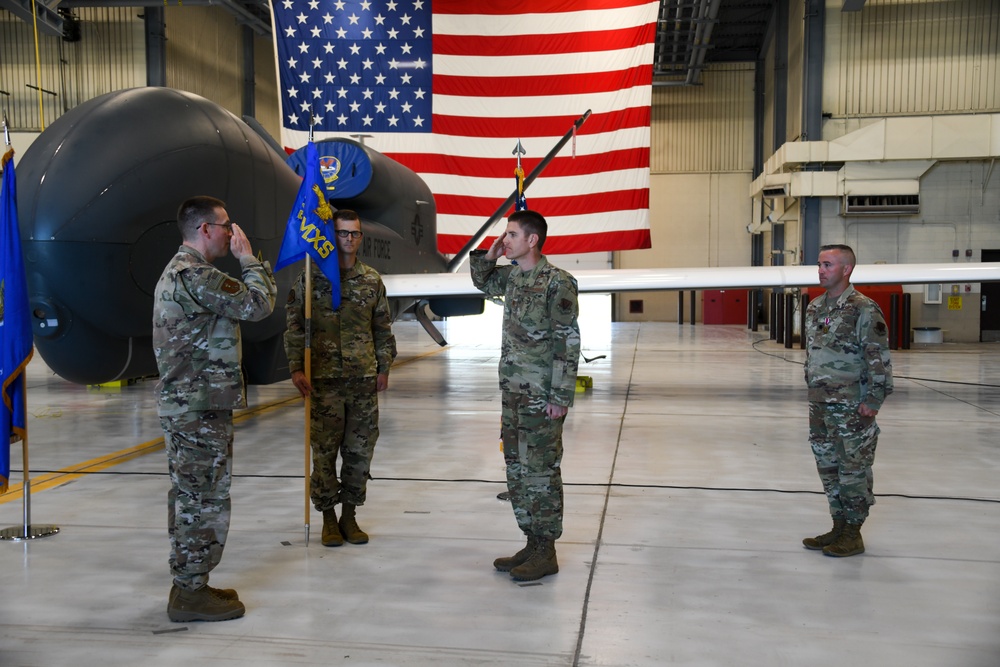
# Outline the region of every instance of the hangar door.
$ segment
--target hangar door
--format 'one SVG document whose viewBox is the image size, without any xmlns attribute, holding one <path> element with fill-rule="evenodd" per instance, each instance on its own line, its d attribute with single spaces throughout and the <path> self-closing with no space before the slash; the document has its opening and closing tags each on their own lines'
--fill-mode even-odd
<svg viewBox="0 0 1000 667">
<path fill-rule="evenodd" d="M 1000 342 L 1000 283 L 981 283 L 980 335 L 980 342 Z M 981 262 L 1000 262 L 1000 250 L 992 249 L 982 249 Z"/>
</svg>

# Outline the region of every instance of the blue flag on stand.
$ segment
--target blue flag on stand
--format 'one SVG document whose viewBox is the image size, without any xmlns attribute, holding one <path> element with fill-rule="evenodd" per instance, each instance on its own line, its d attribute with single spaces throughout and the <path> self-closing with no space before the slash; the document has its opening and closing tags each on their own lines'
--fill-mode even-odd
<svg viewBox="0 0 1000 667">
<path fill-rule="evenodd" d="M 7 491 L 10 472 L 10 442 L 27 438 L 25 403 L 25 370 L 33 352 L 33 346 L 26 280 L 21 249 L 17 211 L 15 169 L 13 159 L 13 151 L 9 150 L 3 157 L 2 189 L 0 193 L 0 233 L 2 244 L 0 262 L 0 377 L 2 381 L 2 399 L 0 407 L 0 494 Z"/>
<path fill-rule="evenodd" d="M 305 174 L 288 221 L 275 267 L 276 271 L 305 258 L 307 252 L 333 286 L 333 309 L 340 307 L 340 276 L 339 263 L 335 242 L 335 231 L 332 223 L 334 211 L 325 198 L 325 183 L 321 171 L 317 148 L 311 140 L 306 147 Z"/>
</svg>

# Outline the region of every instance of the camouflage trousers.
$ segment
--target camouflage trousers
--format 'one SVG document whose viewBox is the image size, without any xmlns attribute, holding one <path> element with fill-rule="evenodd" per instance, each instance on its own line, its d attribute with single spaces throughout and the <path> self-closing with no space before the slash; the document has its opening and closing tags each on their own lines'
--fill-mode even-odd
<svg viewBox="0 0 1000 667">
<path fill-rule="evenodd" d="M 359 506 L 364 504 L 372 459 L 379 434 L 379 416 L 376 377 L 366 378 L 349 378 L 341 380 L 314 380 L 311 398 L 311 444 L 313 463 L 311 478 L 311 500 L 318 511 L 332 509 L 338 502 Z M 339 475 L 337 468 L 338 454 L 341 460 Z"/>
<path fill-rule="evenodd" d="M 557 539 L 562 535 L 563 507 L 563 488 L 560 465 L 563 452 L 562 434 L 565 417 L 554 420 L 548 418 L 545 411 L 546 398 L 502 391 L 501 432 L 506 469 L 507 485 L 516 521 L 525 535 Z"/>
<path fill-rule="evenodd" d="M 161 417 L 171 483 L 168 495 L 168 530 L 171 546 L 168 561 L 176 586 L 188 590 L 195 590 L 207 584 L 210 573 L 221 561 L 230 523 L 231 507 L 230 494 L 232 467 L 233 433 L 232 410 L 193 411 L 174 416 Z"/>
<path fill-rule="evenodd" d="M 872 467 L 880 430 L 874 418 L 864 417 L 857 413 L 859 403 L 831 403 L 809 402 L 809 440 L 815 459 L 819 476 L 828 500 L 831 516 L 835 519 L 846 519 L 848 523 L 861 524 L 867 518 L 870 506 L 875 504 Z"/>
</svg>

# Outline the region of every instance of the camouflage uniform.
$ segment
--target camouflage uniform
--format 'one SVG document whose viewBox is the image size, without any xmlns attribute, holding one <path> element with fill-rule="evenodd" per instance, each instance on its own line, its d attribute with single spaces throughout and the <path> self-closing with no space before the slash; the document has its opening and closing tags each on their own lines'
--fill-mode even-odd
<svg viewBox="0 0 1000 667">
<path fill-rule="evenodd" d="M 553 420 L 547 417 L 545 410 L 547 403 L 568 407 L 573 404 L 580 351 L 580 333 L 578 323 L 577 283 L 571 274 L 554 266 L 543 256 L 531 270 L 525 271 L 514 265 L 497 266 L 496 261 L 486 259 L 483 251 L 474 251 L 470 259 L 473 283 L 487 295 L 504 295 L 503 333 L 499 374 L 502 393 L 502 435 L 509 493 L 518 525 L 526 535 L 556 539 L 562 534 L 563 494 L 560 464 L 563 452 L 562 433 L 565 417 Z"/>
<path fill-rule="evenodd" d="M 169 562 L 176 586 L 195 591 L 208 583 L 209 573 L 221 560 L 230 521 L 230 491 L 233 435 L 232 410 L 246 406 L 245 388 L 241 367 L 241 340 L 238 320 L 260 321 L 272 312 L 277 289 L 269 266 L 248 255 L 241 259 L 243 283 L 214 267 L 196 250 L 183 244 L 164 270 L 156 286 L 153 319 L 153 344 L 160 377 L 157 387 L 158 411 L 164 433 L 171 483 L 168 499 L 168 528 L 171 544 Z"/>
<path fill-rule="evenodd" d="M 839 298 L 831 299 L 825 294 L 812 301 L 807 308 L 806 327 L 807 355 L 805 377 L 808 386 L 810 441 L 820 478 L 829 502 L 832 518 L 845 520 L 850 524 L 861 524 L 868 515 L 869 507 L 874 504 L 872 466 L 880 430 L 874 418 L 861 416 L 857 410 L 862 403 L 877 411 L 893 389 L 893 383 L 885 320 L 879 306 L 849 285 Z"/>
<path fill-rule="evenodd" d="M 359 506 L 364 504 L 371 463 L 379 431 L 379 418 L 376 379 L 378 374 L 388 374 L 396 352 L 396 342 L 391 330 L 391 315 L 383 282 L 375 270 L 358 261 L 350 270 L 341 270 L 341 307 L 336 311 L 332 309 L 332 285 L 314 264 L 312 274 L 311 384 L 314 390 L 311 396 L 310 434 L 313 462 L 311 493 L 313 504 L 318 511 L 332 510 L 338 502 Z M 304 371 L 305 319 L 304 307 L 305 275 L 303 270 L 296 280 L 286 305 L 287 327 L 284 340 L 290 371 Z M 343 458 L 339 478 L 337 472 L 337 453 Z"/>
</svg>

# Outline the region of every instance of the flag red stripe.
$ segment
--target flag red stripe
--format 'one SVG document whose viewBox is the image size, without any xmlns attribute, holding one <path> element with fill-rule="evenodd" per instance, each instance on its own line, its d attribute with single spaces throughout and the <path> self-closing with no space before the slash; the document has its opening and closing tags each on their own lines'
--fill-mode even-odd
<svg viewBox="0 0 1000 667">
<path fill-rule="evenodd" d="M 621 90 L 622 80 L 633 81 L 635 86 L 650 85 L 652 81 L 652 64 L 617 71 L 571 74 L 554 76 L 473 78 L 447 75 L 433 75 L 434 95 L 449 95 L 469 97 L 518 97 L 564 95 L 587 95 Z"/>
<path fill-rule="evenodd" d="M 491 158 L 464 157 L 422 153 L 401 155 L 394 158 L 416 172 L 424 174 L 459 174 L 463 176 L 486 178 L 496 178 L 513 177 L 515 162 L 509 157 Z M 649 147 L 618 150 L 600 154 L 571 157 L 568 149 L 564 147 L 564 156 L 553 158 L 544 171 L 546 177 L 561 176 L 571 176 L 649 167 Z M 542 158 L 523 158 L 521 163 L 526 175 L 530 173 Z"/>
<path fill-rule="evenodd" d="M 434 114 L 432 121 L 434 134 L 468 137 L 499 138 L 562 137 L 581 116 L 515 117 L 496 117 L 490 118 L 451 116 Z M 631 128 L 649 128 L 651 116 L 651 106 L 604 113 L 593 113 L 579 130 L 577 135 L 596 134 Z M 387 151 L 383 153 L 405 164 L 399 155 Z M 587 110 L 581 108 L 580 115 Z"/>
<path fill-rule="evenodd" d="M 435 55 L 462 56 L 468 55 L 481 56 L 496 56 L 551 55 L 570 53 L 582 53 L 621 50 L 650 43 L 655 35 L 655 23 L 638 26 L 598 32 L 576 33 L 564 37 L 559 35 L 526 35 L 513 39 L 508 36 L 490 36 L 434 34 L 433 51 Z"/>
<path fill-rule="evenodd" d="M 493 15 L 502 16 L 524 14 L 566 13 L 568 7 L 574 10 L 602 10 L 634 7 L 648 4 L 649 0 L 588 0 L 584 2 L 570 3 L 565 0 L 506 0 L 502 2 L 471 2 L 467 0 L 433 0 L 433 10 L 434 14 L 473 15 Z"/>
<path fill-rule="evenodd" d="M 541 211 L 548 217 L 564 217 L 627 210 L 646 209 L 649 204 L 649 195 L 647 189 L 632 189 L 571 196 L 532 198 L 530 190 L 526 193 L 530 208 Z M 465 215 L 486 218 L 492 215 L 503 200 L 497 197 L 477 197 L 458 195 L 435 195 L 438 214 Z"/>
<path fill-rule="evenodd" d="M 649 229 L 636 229 L 635 230 L 604 232 L 589 234 L 575 234 L 548 237 L 544 245 L 544 253 L 548 255 L 613 251 L 625 249 L 644 249 L 652 247 Z M 446 254 L 454 254 L 460 251 L 469 239 L 469 235 L 438 234 L 438 250 Z M 487 249 L 496 237 L 485 239 L 479 247 Z"/>
</svg>

